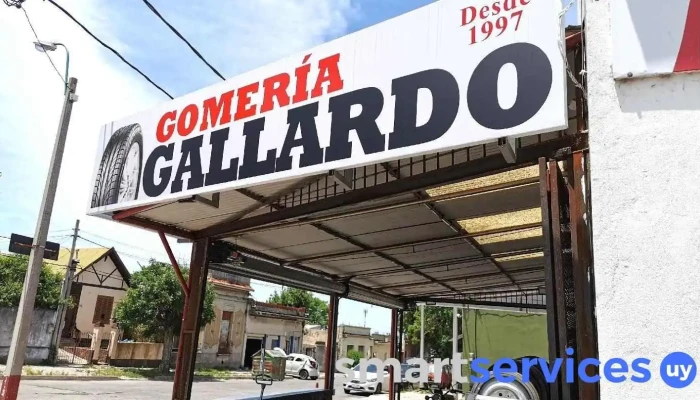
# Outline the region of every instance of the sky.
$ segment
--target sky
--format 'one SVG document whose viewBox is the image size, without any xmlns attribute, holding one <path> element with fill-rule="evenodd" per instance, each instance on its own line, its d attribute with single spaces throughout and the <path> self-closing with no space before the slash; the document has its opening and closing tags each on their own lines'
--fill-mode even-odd
<svg viewBox="0 0 700 400">
<path fill-rule="evenodd" d="M 40 40 L 65 43 L 70 52 L 70 75 L 78 78 L 78 102 L 74 105 L 48 239 L 70 248 L 70 235 L 76 219 L 80 219 L 81 232 L 78 247 L 114 246 L 132 272 L 151 259 L 168 260 L 156 233 L 85 215 L 91 186 L 91 175 L 97 147 L 97 133 L 102 124 L 155 106 L 169 99 L 90 37 L 49 2 L 28 0 L 23 5 Z M 308 48 L 391 18 L 431 2 L 427 0 L 245 0 L 215 1 L 151 0 L 152 4 L 226 77 L 231 77 Z M 10 233 L 33 235 L 63 100 L 63 84 L 59 76 L 65 72 L 65 53 L 61 48 L 49 54 L 59 72 L 54 70 L 46 55 L 35 50 L 32 43 L 36 40 L 22 10 L 0 5 L 0 49 L 4 62 L 0 64 L 0 251 L 6 251 Z M 89 29 L 176 97 L 219 82 L 218 78 L 139 0 L 56 0 Z M 373 331 L 386 332 L 390 331 L 390 312 L 386 309 L 343 299 L 340 304 L 339 323 L 371 326 Z M 282 287 L 262 282 L 253 282 L 253 297 L 262 302 Z M 178 260 L 189 261 L 191 246 L 169 239 Z M 575 24 L 576 7 L 566 15 L 566 24 Z"/>
</svg>

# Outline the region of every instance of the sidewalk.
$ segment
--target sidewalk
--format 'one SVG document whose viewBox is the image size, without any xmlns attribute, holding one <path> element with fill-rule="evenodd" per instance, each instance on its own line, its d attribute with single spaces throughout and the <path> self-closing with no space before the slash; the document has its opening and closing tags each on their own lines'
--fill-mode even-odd
<svg viewBox="0 0 700 400">
<path fill-rule="evenodd" d="M 168 374 L 163 374 L 152 368 L 121 368 L 104 365 L 76 365 L 54 366 L 23 366 L 22 379 L 47 380 L 102 380 L 135 379 L 172 380 L 173 370 Z M 251 371 L 200 368 L 195 371 L 195 380 L 225 380 L 252 379 Z M 4 375 L 5 365 L 0 364 L 0 376 Z M 325 374 L 320 372 L 319 381 L 324 379 Z"/>
</svg>

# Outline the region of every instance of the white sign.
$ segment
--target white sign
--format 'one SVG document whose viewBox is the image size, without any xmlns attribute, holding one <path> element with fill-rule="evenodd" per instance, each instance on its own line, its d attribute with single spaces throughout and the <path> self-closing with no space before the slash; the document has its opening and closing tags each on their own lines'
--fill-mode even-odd
<svg viewBox="0 0 700 400">
<path fill-rule="evenodd" d="M 675 73 L 700 70 L 700 0 L 674 0 L 661 2 L 657 0 L 610 0 L 613 47 L 613 74 L 616 79 L 625 79 L 649 76 L 669 75 Z"/>
<path fill-rule="evenodd" d="M 442 0 L 385 22 L 169 102 L 151 110 L 106 125 L 96 161 L 94 187 L 87 214 L 95 215 L 205 193 L 243 187 L 468 146 L 505 137 L 535 134 L 567 127 L 566 78 L 559 46 L 564 34 L 558 15 L 561 8 L 560 0 Z"/>
</svg>

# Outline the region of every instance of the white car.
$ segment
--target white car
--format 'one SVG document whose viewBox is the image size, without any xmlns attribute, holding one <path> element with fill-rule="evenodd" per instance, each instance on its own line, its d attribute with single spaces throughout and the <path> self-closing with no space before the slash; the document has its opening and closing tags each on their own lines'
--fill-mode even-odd
<svg viewBox="0 0 700 400">
<path fill-rule="evenodd" d="M 318 362 L 313 358 L 303 354 L 292 353 L 287 355 L 285 370 L 286 371 L 286 375 L 297 376 L 302 379 L 308 379 L 315 380 L 319 378 Z"/>
<path fill-rule="evenodd" d="M 381 374 L 377 375 L 377 367 L 373 364 L 368 364 L 366 372 L 366 381 L 360 381 L 360 366 L 358 365 L 353 368 L 353 376 L 347 381 L 343 383 L 343 389 L 346 394 L 354 393 L 363 394 L 376 394 L 380 393 L 384 390 L 388 390 L 390 377 L 388 367 L 386 367 Z M 347 375 L 346 378 L 350 378 Z"/>
</svg>

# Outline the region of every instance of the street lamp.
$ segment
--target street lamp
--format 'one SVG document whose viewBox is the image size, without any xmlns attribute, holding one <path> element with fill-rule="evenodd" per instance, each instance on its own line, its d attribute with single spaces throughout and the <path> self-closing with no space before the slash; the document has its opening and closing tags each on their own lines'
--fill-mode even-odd
<svg viewBox="0 0 700 400">
<path fill-rule="evenodd" d="M 66 52 L 66 61 L 65 76 L 64 80 L 65 84 L 65 89 L 64 93 L 67 92 L 68 88 L 69 64 L 70 59 L 69 52 L 66 46 L 61 43 L 51 42 L 38 41 L 34 43 L 36 50 L 45 53 L 49 51 L 53 51 L 57 50 L 58 46 L 60 46 L 64 48 Z"/>
</svg>

